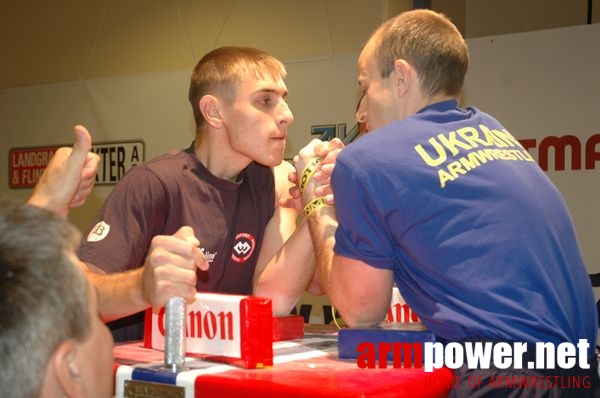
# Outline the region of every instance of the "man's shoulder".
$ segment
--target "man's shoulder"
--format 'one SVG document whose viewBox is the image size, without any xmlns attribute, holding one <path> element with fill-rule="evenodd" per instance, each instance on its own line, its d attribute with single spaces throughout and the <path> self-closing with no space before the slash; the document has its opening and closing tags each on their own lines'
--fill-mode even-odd
<svg viewBox="0 0 600 398">
<path fill-rule="evenodd" d="M 155 157 L 144 163 L 145 166 L 152 169 L 159 169 L 171 167 L 174 165 L 186 163 L 190 155 L 184 150 L 172 150 Z"/>
<path fill-rule="evenodd" d="M 143 186 L 148 187 L 152 186 L 169 185 L 178 180 L 179 170 L 185 170 L 187 163 L 185 151 L 176 150 L 165 153 L 133 167 L 128 171 L 117 185 L 114 190 L 119 191 L 133 186 L 137 191 Z"/>
<path fill-rule="evenodd" d="M 139 167 L 139 171 L 149 171 L 158 176 L 162 176 L 166 174 L 172 176 L 175 171 L 185 168 L 190 165 L 189 155 L 183 150 L 173 150 L 155 157 L 131 169 L 133 171 Z"/>
</svg>

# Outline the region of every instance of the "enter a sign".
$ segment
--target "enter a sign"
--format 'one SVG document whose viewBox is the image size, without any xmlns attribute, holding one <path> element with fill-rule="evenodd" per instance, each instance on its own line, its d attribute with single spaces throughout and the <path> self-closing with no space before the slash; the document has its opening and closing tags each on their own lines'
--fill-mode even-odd
<svg viewBox="0 0 600 398">
<path fill-rule="evenodd" d="M 96 179 L 96 184 L 103 185 L 115 184 L 121 180 L 125 173 L 135 166 L 144 162 L 145 158 L 144 144 L 143 141 L 131 141 L 129 142 L 121 142 L 105 143 L 93 145 L 92 151 L 96 153 L 100 156 L 100 162 Z"/>
</svg>

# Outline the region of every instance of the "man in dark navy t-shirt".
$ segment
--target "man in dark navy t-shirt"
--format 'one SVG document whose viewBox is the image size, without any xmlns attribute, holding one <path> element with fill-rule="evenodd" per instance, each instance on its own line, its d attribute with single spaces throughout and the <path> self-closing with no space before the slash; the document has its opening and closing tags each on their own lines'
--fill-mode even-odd
<svg viewBox="0 0 600 398">
<path fill-rule="evenodd" d="M 477 367 L 465 361 L 455 372 L 457 382 L 451 396 L 591 396 L 599 385 L 595 348 L 598 325 L 593 292 L 568 210 L 559 191 L 518 141 L 493 117 L 473 107 L 461 108 L 458 102 L 468 64 L 468 49 L 457 28 L 444 16 L 429 10 L 413 10 L 392 18 L 377 29 L 363 49 L 358 60 L 359 84 L 364 93 L 362 112 L 370 132 L 341 151 L 338 143 L 312 142 L 300 152 L 297 167 L 298 175 L 317 157 L 324 157 L 314 175 L 303 189 L 303 201 L 317 256 L 319 281 L 348 326 L 368 326 L 382 322 L 387 312 L 394 282 L 405 300 L 440 342 L 472 348 L 474 343 L 511 344 L 529 349 L 513 361 L 501 361 Z M 560 354 L 562 347 L 570 347 L 569 355 L 583 354 L 565 369 L 536 362 L 538 341 L 550 345 Z M 522 391 L 514 380 L 541 380 L 541 387 Z M 473 388 L 472 380 L 481 381 L 481 389 Z M 498 388 L 497 380 L 510 380 Z"/>
<path fill-rule="evenodd" d="M 285 68 L 279 60 L 260 50 L 244 47 L 223 47 L 209 52 L 197 64 L 192 74 L 189 95 L 197 126 L 195 140 L 189 148 L 165 154 L 132 169 L 113 190 L 86 234 L 78 254 L 91 270 L 90 277 L 98 289 L 100 311 L 105 321 L 111 321 L 116 340 L 137 339 L 143 337 L 139 314 L 149 307 L 161 308 L 172 295 L 191 300 L 197 291 L 260 295 L 272 299 L 274 316 L 288 315 L 303 292 L 309 287 L 314 271 L 314 254 L 308 229 L 304 223 L 297 228 L 297 211 L 277 205 L 289 195 L 288 175 L 294 167 L 283 159 L 288 127 L 294 120 L 286 100 Z M 133 314 L 138 314 L 136 319 L 126 318 Z"/>
</svg>

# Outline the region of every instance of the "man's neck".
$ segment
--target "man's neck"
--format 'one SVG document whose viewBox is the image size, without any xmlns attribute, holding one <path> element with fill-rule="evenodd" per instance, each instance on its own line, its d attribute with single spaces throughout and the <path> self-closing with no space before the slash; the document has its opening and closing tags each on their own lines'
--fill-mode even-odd
<svg viewBox="0 0 600 398">
<path fill-rule="evenodd" d="M 240 182 L 240 173 L 251 163 L 251 159 L 241 157 L 237 152 L 233 151 L 230 147 L 219 142 L 213 142 L 209 139 L 205 139 L 198 133 L 194 145 L 194 152 L 198 160 L 216 177 L 233 182 Z"/>
</svg>

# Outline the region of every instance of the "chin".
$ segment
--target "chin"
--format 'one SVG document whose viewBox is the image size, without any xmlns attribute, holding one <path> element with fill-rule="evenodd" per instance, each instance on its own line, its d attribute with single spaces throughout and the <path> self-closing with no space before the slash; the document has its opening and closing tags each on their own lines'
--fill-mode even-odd
<svg viewBox="0 0 600 398">
<path fill-rule="evenodd" d="M 256 162 L 264 166 L 269 167 L 273 167 L 277 166 L 282 163 L 283 159 L 283 157 L 282 157 L 278 160 L 272 158 L 256 160 Z"/>
<path fill-rule="evenodd" d="M 267 153 L 260 157 L 256 159 L 257 162 L 262 165 L 269 167 L 273 167 L 277 166 L 283 162 L 284 158 L 284 151 L 272 151 L 271 153 Z"/>
</svg>

